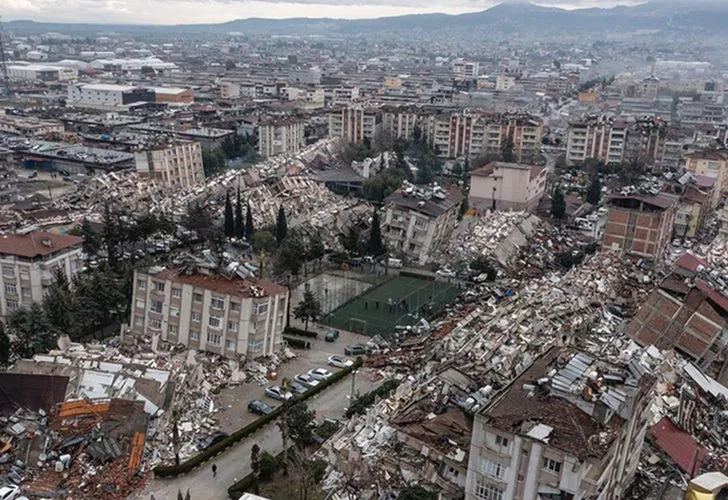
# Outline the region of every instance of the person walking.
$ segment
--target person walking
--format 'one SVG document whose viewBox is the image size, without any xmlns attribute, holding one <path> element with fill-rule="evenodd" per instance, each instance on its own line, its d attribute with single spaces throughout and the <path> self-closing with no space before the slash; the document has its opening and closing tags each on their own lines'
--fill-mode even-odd
<svg viewBox="0 0 728 500">
<path fill-rule="evenodd" d="M 217 467 L 215 463 L 214 465 L 213 463 L 212 468 L 213 477 L 216 477 L 217 471 Z"/>
</svg>

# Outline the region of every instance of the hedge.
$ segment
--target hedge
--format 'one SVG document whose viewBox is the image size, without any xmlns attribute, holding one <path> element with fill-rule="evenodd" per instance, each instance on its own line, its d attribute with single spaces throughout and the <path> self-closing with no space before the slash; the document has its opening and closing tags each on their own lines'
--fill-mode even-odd
<svg viewBox="0 0 728 500">
<path fill-rule="evenodd" d="M 306 340 L 289 337 L 282 337 L 287 343 L 289 347 L 297 349 L 310 349 L 311 345 L 310 341 L 306 341 Z"/>
<path fill-rule="evenodd" d="M 160 465 L 152 469 L 156 477 L 171 477 L 186 473 L 201 465 L 233 445 L 257 431 L 280 416 L 282 407 L 278 406 L 270 414 L 262 416 L 251 423 L 235 432 L 206 450 L 177 465 Z M 295 401 L 302 401 L 312 397 L 345 377 L 352 371 L 362 366 L 363 362 L 362 357 L 357 357 L 353 366 L 340 370 L 305 393 L 294 397 Z"/>
<path fill-rule="evenodd" d="M 393 379 L 391 379 L 386 381 L 376 389 L 358 397 L 345 412 L 345 417 L 348 418 L 356 414 L 363 414 L 368 407 L 372 405 L 377 397 L 382 397 L 388 395 L 393 390 L 397 388 L 400 382 Z"/>
<path fill-rule="evenodd" d="M 296 335 L 310 338 L 314 338 L 314 339 L 318 337 L 318 332 L 314 331 L 309 331 L 290 326 L 285 328 L 284 334 Z"/>
<path fill-rule="evenodd" d="M 273 457 L 265 451 L 260 454 L 261 460 L 261 466 L 259 482 L 263 482 L 270 479 L 282 462 L 283 456 L 283 452 L 274 457 Z M 251 491 L 255 480 L 254 475 L 252 472 L 236 482 L 228 488 L 228 494 L 231 499 L 238 500 L 247 492 Z M 264 476 L 264 472 L 263 461 L 264 457 L 268 460 L 270 460 L 269 467 L 265 474 L 269 475 L 266 479 Z M 271 459 L 265 457 L 266 455 Z"/>
</svg>

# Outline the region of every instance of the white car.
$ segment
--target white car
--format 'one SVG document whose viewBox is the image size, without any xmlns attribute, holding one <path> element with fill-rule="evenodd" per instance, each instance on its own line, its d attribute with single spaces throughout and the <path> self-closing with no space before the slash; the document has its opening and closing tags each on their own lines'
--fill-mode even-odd
<svg viewBox="0 0 728 500">
<path fill-rule="evenodd" d="M 284 391 L 280 386 L 274 385 L 267 387 L 265 391 L 266 396 L 279 400 L 290 400 L 293 396 L 292 392 Z M 2 500 L 2 497 L 0 497 L 0 500 Z"/>
<path fill-rule="evenodd" d="M 20 487 L 13 485 L 7 485 L 0 488 L 0 500 L 14 500 L 19 496 L 20 492 Z"/>
<path fill-rule="evenodd" d="M 337 355 L 333 355 L 328 358 L 328 364 L 331 366 L 341 368 L 345 368 L 353 366 L 354 362 L 345 357 Z"/>
<path fill-rule="evenodd" d="M 437 271 L 436 274 L 441 277 L 446 278 L 453 278 L 457 275 L 456 274 L 455 272 L 451 270 L 446 268 L 442 268 Z"/>
<path fill-rule="evenodd" d="M 325 369 L 319 368 L 308 371 L 308 374 L 317 380 L 324 380 L 332 376 L 333 374 L 329 371 Z"/>
<path fill-rule="evenodd" d="M 303 373 L 295 376 L 294 379 L 298 382 L 310 388 L 316 387 L 320 382 L 308 373 Z"/>
</svg>

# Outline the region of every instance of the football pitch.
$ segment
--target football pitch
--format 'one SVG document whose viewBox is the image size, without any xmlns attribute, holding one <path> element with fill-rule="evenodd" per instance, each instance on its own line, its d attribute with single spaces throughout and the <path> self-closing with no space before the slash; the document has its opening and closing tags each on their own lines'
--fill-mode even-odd
<svg viewBox="0 0 728 500">
<path fill-rule="evenodd" d="M 405 326 L 417 324 L 419 318 L 438 312 L 461 292 L 458 288 L 447 283 L 408 276 L 399 276 L 387 282 L 370 289 L 361 295 L 347 302 L 323 318 L 322 323 L 345 330 L 370 335 L 380 335 L 388 338 L 397 326 Z"/>
</svg>

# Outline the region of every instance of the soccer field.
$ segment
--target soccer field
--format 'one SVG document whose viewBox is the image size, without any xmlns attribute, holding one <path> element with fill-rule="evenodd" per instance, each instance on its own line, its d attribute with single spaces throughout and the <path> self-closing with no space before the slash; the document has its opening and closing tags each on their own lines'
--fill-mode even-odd
<svg viewBox="0 0 728 500">
<path fill-rule="evenodd" d="M 419 317 L 427 316 L 432 312 L 438 312 L 458 295 L 459 289 L 447 283 L 406 276 L 400 276 L 367 291 L 358 297 L 346 303 L 323 318 L 322 323 L 344 330 L 366 334 L 372 336 L 378 334 L 388 338 L 397 325 L 405 326 L 415 324 Z"/>
</svg>

